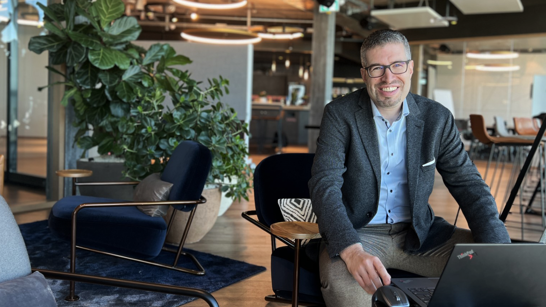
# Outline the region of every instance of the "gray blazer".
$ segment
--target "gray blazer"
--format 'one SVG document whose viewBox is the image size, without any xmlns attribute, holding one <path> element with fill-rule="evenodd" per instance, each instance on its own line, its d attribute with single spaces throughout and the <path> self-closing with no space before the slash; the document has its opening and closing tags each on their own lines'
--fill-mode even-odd
<svg viewBox="0 0 546 307">
<path fill-rule="evenodd" d="M 435 216 L 428 200 L 434 186 L 435 168 L 439 171 L 445 184 L 461 208 L 476 242 L 509 243 L 510 239 L 505 227 L 498 217 L 497 207 L 488 187 L 465 151 L 452 115 L 449 110 L 435 101 L 410 93 L 406 98 L 410 112 L 406 119 L 407 146 L 406 159 L 412 226 L 406 237 L 405 251 L 411 253 L 426 251 L 448 240 L 453 233 L 454 227 L 443 219 Z M 331 257 L 338 255 L 342 250 L 361 240 L 355 230 L 368 224 L 377 212 L 381 179 L 379 150 L 375 125 L 367 90 L 363 88 L 331 102 L 325 108 L 309 187 L 314 211 L 317 216 L 321 235 Z M 432 161 L 436 161 L 429 166 L 422 166 Z"/>
</svg>

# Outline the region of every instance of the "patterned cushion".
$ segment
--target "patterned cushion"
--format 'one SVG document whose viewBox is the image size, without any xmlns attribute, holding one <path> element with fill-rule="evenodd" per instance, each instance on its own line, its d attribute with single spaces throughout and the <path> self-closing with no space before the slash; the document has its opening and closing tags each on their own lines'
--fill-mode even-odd
<svg viewBox="0 0 546 307">
<path fill-rule="evenodd" d="M 285 199 L 278 199 L 278 203 L 282 214 L 285 221 L 302 221 L 307 222 L 316 223 L 317 217 L 312 211 L 312 204 L 310 199 L 304 198 L 287 198 Z M 309 240 L 302 241 L 302 246 L 308 243 Z"/>
</svg>

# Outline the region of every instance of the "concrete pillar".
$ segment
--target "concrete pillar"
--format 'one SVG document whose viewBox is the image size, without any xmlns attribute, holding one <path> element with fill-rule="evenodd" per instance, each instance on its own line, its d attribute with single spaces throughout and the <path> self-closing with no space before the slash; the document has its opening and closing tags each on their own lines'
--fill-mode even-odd
<svg viewBox="0 0 546 307">
<path fill-rule="evenodd" d="M 420 81 L 423 75 L 423 66 L 424 50 L 423 45 L 410 45 L 410 47 L 413 63 L 414 61 L 414 69 L 411 81 L 411 86 L 410 91 L 415 94 L 422 95 L 422 87 Z"/>
<path fill-rule="evenodd" d="M 332 96 L 333 74 L 335 38 L 335 13 L 319 13 L 318 8 L 316 4 L 314 11 L 313 33 L 312 44 L 312 59 L 311 63 L 312 67 L 311 77 L 310 98 L 309 125 L 316 126 L 320 125 L 325 104 L 331 101 Z M 309 152 L 312 153 L 316 151 L 316 142 L 319 133 L 319 129 L 308 129 L 308 144 Z"/>
</svg>

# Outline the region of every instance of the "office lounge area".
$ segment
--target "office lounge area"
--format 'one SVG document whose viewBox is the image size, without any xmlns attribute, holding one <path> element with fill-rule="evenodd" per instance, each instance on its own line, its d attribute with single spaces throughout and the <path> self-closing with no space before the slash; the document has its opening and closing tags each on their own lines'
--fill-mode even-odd
<svg viewBox="0 0 546 307">
<path fill-rule="evenodd" d="M 414 79 L 412 92 L 443 102 L 451 100 L 455 119 L 468 119 L 470 114 L 482 114 L 488 126 L 494 126 L 494 116 L 503 116 L 511 129 L 511 119 L 515 117 L 530 117 L 542 112 L 538 85 L 546 63 L 541 51 L 546 48 L 546 39 L 539 33 L 525 33 L 520 29 L 518 33 L 480 33 L 487 38 L 465 37 L 466 32 L 457 37 L 450 33 L 444 35 L 449 39 L 445 41 L 436 29 L 431 31 L 431 40 L 427 42 L 419 33 L 413 33 L 417 43 L 411 45 L 415 61 L 420 64 Z M 312 153 L 317 130 L 303 127 L 307 125 L 316 127 L 320 125 L 320 117 L 315 110 L 323 108 L 323 103 L 362 86 L 358 77 L 358 47 L 335 54 L 341 60 L 332 60 L 333 72 L 321 81 L 305 80 L 299 76 L 299 57 L 304 66 L 311 66 L 312 38 L 308 37 L 300 46 L 294 41 L 293 49 L 302 48 L 292 60 L 292 69 L 285 67 L 287 43 L 283 42 L 231 48 L 227 47 L 220 52 L 224 58 L 219 58 L 210 47 L 187 46 L 187 42 L 169 41 L 169 33 L 163 33 L 164 41 L 181 46 L 177 50 L 195 60 L 196 66 L 207 67 L 194 73 L 200 78 L 213 74 L 221 74 L 230 80 L 234 89 L 226 97 L 227 103 L 236 108 L 240 119 L 249 123 L 251 129 L 256 129 L 259 123 L 253 118 L 252 103 L 270 104 L 259 100 L 260 94 L 265 89 L 268 95 L 284 97 L 284 106 L 291 95 L 290 84 L 306 85 L 307 96 L 301 106 L 288 106 L 283 117 L 287 144 L 279 148 L 278 140 L 284 138 L 282 130 L 275 143 L 276 121 L 268 130 L 260 149 L 256 139 L 249 140 L 251 162 L 256 165 L 267 156 L 282 153 Z M 18 166 L 10 169 L 4 195 L 11 208 L 19 225 L 47 219 L 50 209 L 43 209 L 68 192 L 70 180 L 62 181 L 48 173 L 69 166 L 68 162 L 44 169 L 48 164 L 45 154 L 63 156 L 73 164 L 78 154 L 62 152 L 57 148 L 48 147 L 47 128 L 58 128 L 44 123 L 52 117 L 60 117 L 57 106 L 48 103 L 47 90 L 39 93 L 34 88 L 47 82 L 47 76 L 35 76 L 38 80 L 27 82 L 20 81 L 19 99 L 21 103 L 19 122 L 26 118 L 31 124 L 21 126 L 15 148 Z M 201 241 L 188 245 L 192 249 L 264 266 L 267 271 L 212 293 L 221 306 L 285 306 L 285 304 L 264 302 L 264 297 L 272 293 L 270 271 L 270 236 L 241 218 L 241 212 L 255 209 L 253 190 L 248 201 L 235 202 L 216 222 L 211 230 Z M 443 184 L 441 178 L 436 174 L 435 187 L 430 202 L 436 214 L 453 223 L 457 212 L 457 205 Z M 522 239 L 520 223 L 522 219 L 525 226 L 524 240 L 537 241 L 541 234 L 541 217 L 536 215 L 519 215 L 516 208 L 509 218 L 518 224 L 508 229 L 512 238 Z M 505 60 L 470 60 L 467 54 L 472 50 L 518 52 L 519 58 Z M 519 70 L 506 72 L 480 71 L 466 66 L 519 66 Z M 485 175 L 489 150 L 484 149 L 473 158 L 481 174 Z M 46 66 L 46 58 L 38 65 L 20 61 L 19 80 L 31 77 L 28 70 L 35 66 Z M 499 196 L 510 190 L 510 171 L 505 171 L 501 177 Z M 147 47 L 156 42 L 153 31 L 149 31 L 139 44 Z M 8 68 L 0 67 L 7 77 L 0 83 L 0 92 L 9 93 Z M 317 95 L 312 91 L 325 82 L 329 82 L 324 93 Z M 45 118 L 37 129 L 31 125 L 38 121 L 31 118 L 37 114 Z M 534 1 L 521 1 L 526 7 L 525 13 L 533 10 Z M 57 191 L 57 197 L 47 196 L 44 186 Z M 462 26 L 465 16 L 452 7 L 451 14 L 459 16 Z M 203 301 L 195 301 L 184 306 L 206 306 Z M 463 217 L 459 216 L 457 226 L 468 227 Z M 4 47 L 4 64 L 9 60 L 8 49 Z M 362 38 L 356 37 L 352 39 L 357 47 Z M 43 29 L 27 29 L 38 35 Z M 277 66 L 276 71 L 270 70 L 274 60 Z M 401 2 L 395 4 L 394 9 L 406 5 Z M 500 200 L 497 204 L 500 212 L 504 204 Z M 408 37 L 412 42 L 412 30 L 407 30 Z M 24 91 L 23 86 L 31 88 L 32 94 Z M 36 178 L 20 177 L 19 172 Z M 266 84 L 275 84 L 279 86 L 266 88 Z M 38 182 L 29 188 L 28 181 Z M 471 140 L 464 140 L 470 149 Z M 348 54 L 352 54 L 353 60 L 347 60 Z M 321 69 L 314 65 L 315 74 Z M 260 132 L 256 130 L 252 134 L 257 137 Z M 6 124 L 2 132 L 9 132 Z M 375 1 L 375 5 L 380 6 L 382 1 Z M 353 69 L 357 74 L 346 74 Z M 230 61 L 237 69 L 225 63 Z M 38 100 L 36 94 L 45 95 Z M 449 31 L 456 31 L 455 27 L 450 27 Z M 27 52 L 26 57 L 35 56 Z M 369 6 L 371 2 L 361 1 Z M 30 106 L 23 106 L 23 100 Z M 20 27 L 21 32 L 28 28 Z M 45 108 L 37 109 L 40 104 Z"/>
</svg>

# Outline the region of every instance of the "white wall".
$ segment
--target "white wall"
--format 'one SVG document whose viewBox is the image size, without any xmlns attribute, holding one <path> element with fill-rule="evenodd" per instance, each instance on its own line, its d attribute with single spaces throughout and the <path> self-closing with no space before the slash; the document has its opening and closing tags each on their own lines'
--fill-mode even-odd
<svg viewBox="0 0 546 307">
<path fill-rule="evenodd" d="M 456 118 L 467 118 L 474 113 L 483 115 L 487 125 L 493 125 L 495 116 L 501 116 L 507 121 L 509 126 L 513 126 L 513 117 L 532 117 L 532 101 L 530 93 L 534 75 L 546 75 L 546 54 L 534 53 L 522 54 L 517 58 L 512 60 L 481 60 L 465 59 L 462 54 L 454 55 L 438 55 L 438 61 L 453 61 L 451 70 L 446 66 L 437 66 L 436 89 L 452 89 Z M 501 63 L 519 65 L 521 70 L 513 72 L 488 72 L 473 70 L 465 70 L 464 65 L 486 64 L 488 63 Z"/>
<path fill-rule="evenodd" d="M 250 122 L 251 110 L 251 103 L 253 56 L 253 45 L 237 46 L 226 46 L 184 42 L 179 42 L 169 41 L 168 43 L 176 50 L 177 54 L 181 54 L 190 58 L 194 63 L 180 67 L 180 69 L 189 71 L 194 79 L 198 81 L 203 81 L 203 87 L 208 85 L 207 79 L 217 78 L 220 75 L 230 82 L 229 88 L 230 94 L 221 97 L 221 101 L 229 105 L 235 109 L 240 120 L 245 120 L 246 123 Z M 138 41 L 133 42 L 143 47 L 148 48 L 152 45 L 159 42 L 149 41 Z"/>
</svg>

